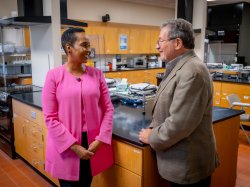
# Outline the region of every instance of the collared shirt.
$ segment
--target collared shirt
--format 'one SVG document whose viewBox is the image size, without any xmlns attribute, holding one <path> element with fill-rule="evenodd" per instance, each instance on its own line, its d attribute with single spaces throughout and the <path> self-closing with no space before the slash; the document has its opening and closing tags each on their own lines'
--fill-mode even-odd
<svg viewBox="0 0 250 187">
<path fill-rule="evenodd" d="M 166 67 L 166 71 L 164 75 L 162 80 L 166 79 L 167 77 L 171 72 L 179 61 L 183 58 L 191 53 L 193 53 L 193 50 L 190 50 L 186 52 L 172 60 L 167 63 L 165 69 Z"/>
</svg>

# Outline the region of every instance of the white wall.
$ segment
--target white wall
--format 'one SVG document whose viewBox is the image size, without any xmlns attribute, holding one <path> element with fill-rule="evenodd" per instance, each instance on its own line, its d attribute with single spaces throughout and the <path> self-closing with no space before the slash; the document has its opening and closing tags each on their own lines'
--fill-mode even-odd
<svg viewBox="0 0 250 187">
<path fill-rule="evenodd" d="M 10 17 L 11 17 L 11 11 L 17 11 L 17 0 L 0 0 L 0 18 L 5 17 L 3 16 Z"/>
<path fill-rule="evenodd" d="M 110 22 L 117 23 L 137 24 L 142 25 L 148 25 L 159 26 L 167 20 L 169 19 L 173 19 L 175 15 L 175 9 L 157 7 L 148 5 L 144 5 L 133 3 L 124 2 L 113 0 L 68 0 L 68 19 L 77 19 L 89 21 L 101 21 L 103 15 L 108 14 L 110 15 Z"/>
<path fill-rule="evenodd" d="M 4 28 L 4 42 L 7 43 L 14 43 L 18 46 L 20 46 L 24 44 L 24 39 L 23 30 L 21 29 L 14 29 Z M 11 15 L 11 11 L 16 11 L 17 13 L 17 0 L 0 0 L 0 18 L 12 17 Z"/>
<path fill-rule="evenodd" d="M 31 54 L 32 68 L 32 78 L 33 84 L 39 86 L 43 86 L 43 85 L 47 71 L 51 68 L 52 65 L 50 63 L 54 61 L 53 55 L 53 51 L 52 46 L 50 41 L 52 41 L 52 31 L 51 24 L 47 24 L 45 25 L 41 25 L 33 26 L 30 28 L 31 32 L 31 50 L 32 56 Z"/>
<path fill-rule="evenodd" d="M 44 0 L 44 4 L 46 4 L 45 11 L 49 16 L 51 12 L 52 24 L 43 24 L 30 27 L 31 35 L 31 50 L 32 56 L 31 54 L 32 68 L 32 80 L 33 84 L 39 86 L 43 86 L 45 79 L 45 77 L 48 71 L 49 70 L 62 64 L 61 52 L 60 27 L 60 10 L 59 6 L 60 0 Z"/>
<path fill-rule="evenodd" d="M 194 49 L 198 57 L 202 60 L 204 60 L 204 44 L 206 23 L 207 15 L 207 1 L 195 0 L 194 0 L 193 5 L 193 28 L 196 29 L 201 29 L 201 33 L 195 34 L 195 49 Z"/>
</svg>

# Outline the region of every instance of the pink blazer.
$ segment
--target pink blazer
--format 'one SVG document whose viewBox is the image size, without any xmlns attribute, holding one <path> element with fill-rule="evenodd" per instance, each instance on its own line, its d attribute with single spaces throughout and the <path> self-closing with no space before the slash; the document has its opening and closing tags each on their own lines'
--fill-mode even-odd
<svg viewBox="0 0 250 187">
<path fill-rule="evenodd" d="M 48 132 L 47 138 L 45 170 L 50 173 L 53 177 L 68 180 L 74 181 L 79 179 L 80 164 L 80 160 L 73 151 L 68 148 L 75 142 L 81 145 L 82 124 L 81 126 L 82 115 L 84 115 L 87 126 L 88 142 L 89 144 L 96 139 L 104 142 L 95 154 L 90 160 L 92 173 L 93 176 L 113 165 L 114 159 L 111 144 L 113 120 L 113 114 L 114 110 L 111 102 L 109 93 L 105 79 L 101 71 L 91 67 L 86 67 L 86 71 L 82 76 L 80 81 L 78 80 L 66 70 L 65 64 L 48 72 L 43 90 L 42 99 L 43 111 Z"/>
</svg>

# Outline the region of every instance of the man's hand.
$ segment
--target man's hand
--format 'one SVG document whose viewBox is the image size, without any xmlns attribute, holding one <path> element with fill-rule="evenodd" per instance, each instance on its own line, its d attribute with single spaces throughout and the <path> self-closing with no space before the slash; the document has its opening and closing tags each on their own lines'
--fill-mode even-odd
<svg viewBox="0 0 250 187">
<path fill-rule="evenodd" d="M 93 157 L 94 153 L 86 149 L 80 145 L 76 144 L 73 144 L 70 148 L 80 159 L 87 160 L 91 158 L 92 155 Z"/>
<path fill-rule="evenodd" d="M 97 140 L 93 141 L 89 146 L 88 151 L 95 153 L 98 149 L 102 143 L 101 141 Z"/>
<path fill-rule="evenodd" d="M 139 133 L 139 140 L 143 142 L 144 143 L 148 144 L 150 142 L 148 140 L 150 135 L 152 131 L 152 129 L 141 129 L 141 131 Z"/>
</svg>

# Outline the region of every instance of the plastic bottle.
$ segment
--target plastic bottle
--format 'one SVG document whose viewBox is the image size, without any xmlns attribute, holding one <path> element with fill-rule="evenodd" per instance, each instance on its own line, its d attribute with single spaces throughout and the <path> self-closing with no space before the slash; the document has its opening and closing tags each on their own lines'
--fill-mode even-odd
<svg viewBox="0 0 250 187">
<path fill-rule="evenodd" d="M 116 70 L 116 65 L 117 61 L 116 58 L 113 58 L 112 61 L 112 70 Z"/>
<path fill-rule="evenodd" d="M 110 71 L 112 71 L 112 66 L 113 66 L 111 62 L 108 62 L 109 70 Z"/>
</svg>

